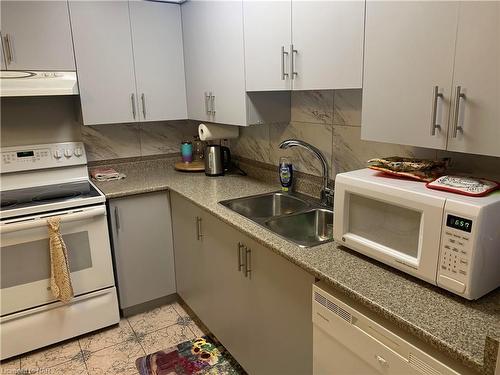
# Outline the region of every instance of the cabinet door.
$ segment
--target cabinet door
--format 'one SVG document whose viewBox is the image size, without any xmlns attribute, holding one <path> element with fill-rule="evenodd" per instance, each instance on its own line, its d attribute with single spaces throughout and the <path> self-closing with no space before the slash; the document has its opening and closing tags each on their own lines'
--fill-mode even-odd
<svg viewBox="0 0 500 375">
<path fill-rule="evenodd" d="M 8 62 L 7 68 L 13 70 L 75 70 L 75 65 L 67 1 L 1 1 L 1 23 L 3 37 L 8 37 L 9 41 L 12 60 Z"/>
<path fill-rule="evenodd" d="M 146 302 L 172 294 L 176 292 L 172 232 L 172 226 L 168 193 L 161 192 L 159 193 L 143 194 L 129 197 L 110 200 L 111 223 L 113 235 L 113 246 L 117 277 L 117 282 L 121 308 L 126 308 Z"/>
<path fill-rule="evenodd" d="M 211 2 L 195 1 L 187 2 L 181 5 L 182 21 L 183 39 L 185 62 L 186 86 L 187 108 L 189 118 L 193 120 L 206 121 L 210 121 L 211 117 L 208 113 L 206 94 L 213 89 L 212 87 L 213 81 L 210 69 L 211 64 L 210 60 L 212 56 L 216 51 L 211 43 L 211 32 L 212 20 L 206 16 L 207 13 L 211 6 Z"/>
<path fill-rule="evenodd" d="M 70 1 L 70 9 L 75 52 L 83 119 L 85 125 L 134 122 L 138 118 L 137 103 L 128 3 L 123 1 Z"/>
<path fill-rule="evenodd" d="M 460 100 L 458 118 L 450 116 L 450 133 L 448 145 L 448 150 L 495 156 L 500 157 L 500 3 L 496 1 L 466 2 L 459 3 L 459 17 L 454 74 L 454 94 L 457 86 L 461 86 L 461 90 L 465 95 L 465 99 Z M 464 130 L 455 132 L 455 123 Z M 456 105 L 457 96 L 454 96 L 454 104 Z"/>
<path fill-rule="evenodd" d="M 193 119 L 236 125 L 247 125 L 246 110 L 245 77 L 243 35 L 242 3 L 237 1 L 195 1 L 183 3 L 182 11 L 188 109 L 189 117 Z M 212 92 L 212 97 L 207 106 L 205 95 Z M 214 113 L 208 113 L 210 109 Z"/>
<path fill-rule="evenodd" d="M 361 139 L 442 149 L 446 148 L 447 128 L 455 47 L 458 7 L 457 2 L 390 2 L 366 1 L 366 12 L 362 122 Z M 439 87 L 439 92 L 443 94 L 445 100 L 437 100 L 436 112 L 436 123 L 441 125 L 441 130 L 436 130 L 435 135 L 431 134 L 432 117 L 435 85 Z"/>
<path fill-rule="evenodd" d="M 243 0 L 244 26 L 246 91 L 266 91 L 287 90 L 291 89 L 289 70 L 289 51 L 291 43 L 291 1 L 267 1 Z"/>
<path fill-rule="evenodd" d="M 200 229 L 203 230 L 203 213 L 200 208 L 177 194 L 172 193 L 171 197 L 175 261 L 175 268 L 177 288 L 177 292 L 183 299 L 194 311 L 203 322 L 209 311 L 213 306 L 210 302 L 208 294 L 210 290 L 208 283 L 208 260 L 203 251 Z"/>
<path fill-rule="evenodd" d="M 247 341 L 253 352 L 253 363 L 248 369 L 249 373 L 266 375 L 281 374 L 294 374 L 299 375 L 312 373 L 312 326 L 311 315 L 312 285 L 314 281 L 314 277 L 282 257 L 252 240 L 246 238 L 242 241 L 251 249 L 250 265 L 251 269 L 250 292 L 248 296 L 252 309 L 246 322 L 249 334 Z"/>
<path fill-rule="evenodd" d="M 140 101 L 140 118 L 145 121 L 153 121 L 179 119 L 187 118 L 183 47 L 182 42 L 182 33 L 180 5 L 155 2 L 139 1 L 129 1 L 130 11 L 137 91 Z"/>
<path fill-rule="evenodd" d="M 252 315 L 252 302 L 248 298 L 249 279 L 245 277 L 243 267 L 238 266 L 243 262 L 244 249 L 239 247 L 241 240 L 241 233 L 213 216 L 208 214 L 204 220 L 204 234 L 203 243 L 205 254 L 210 260 L 208 284 L 210 289 L 210 298 L 209 303 L 211 308 L 204 321 L 208 327 L 245 369 L 251 369 L 253 358 L 251 345 L 248 341 L 248 320 Z"/>
<path fill-rule="evenodd" d="M 294 55 L 294 71 L 298 73 L 293 78 L 293 89 L 298 90 L 362 88 L 364 12 L 365 2 L 360 0 L 346 1 L 314 1 L 292 0 L 292 36 L 294 48 L 298 51 Z"/>
<path fill-rule="evenodd" d="M 222 1 L 220 2 L 209 2 L 210 6 L 206 16 L 211 22 L 210 33 L 211 57 L 209 74 L 214 78 L 213 87 L 215 99 L 213 105 L 215 111 L 212 121 L 227 124 L 247 126 L 246 105 L 244 48 L 243 29 L 243 6 L 241 1 Z"/>
</svg>

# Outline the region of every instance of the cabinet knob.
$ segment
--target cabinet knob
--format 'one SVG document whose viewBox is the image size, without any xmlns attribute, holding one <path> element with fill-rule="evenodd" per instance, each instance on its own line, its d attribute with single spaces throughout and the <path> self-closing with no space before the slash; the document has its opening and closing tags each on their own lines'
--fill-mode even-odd
<svg viewBox="0 0 500 375">
<path fill-rule="evenodd" d="M 83 151 L 82 148 L 78 147 L 76 149 L 75 147 L 74 154 L 75 156 L 79 157 L 83 155 Z"/>
</svg>

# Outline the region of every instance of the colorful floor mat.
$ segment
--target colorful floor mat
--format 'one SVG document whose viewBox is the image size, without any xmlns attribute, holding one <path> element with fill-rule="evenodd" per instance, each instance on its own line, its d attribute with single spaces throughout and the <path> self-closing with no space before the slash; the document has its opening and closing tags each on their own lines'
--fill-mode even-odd
<svg viewBox="0 0 500 375">
<path fill-rule="evenodd" d="M 173 374 L 178 375 L 204 374 L 217 375 L 240 375 L 245 374 L 244 370 L 219 342 L 214 337 L 204 336 L 203 337 L 183 342 L 174 347 L 141 357 L 136 360 L 136 367 L 141 375 L 169 375 Z"/>
</svg>

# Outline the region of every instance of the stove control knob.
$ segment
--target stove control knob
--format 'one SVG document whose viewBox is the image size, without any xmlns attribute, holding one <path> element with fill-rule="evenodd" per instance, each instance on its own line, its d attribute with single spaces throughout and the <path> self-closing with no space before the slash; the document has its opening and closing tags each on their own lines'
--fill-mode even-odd
<svg viewBox="0 0 500 375">
<path fill-rule="evenodd" d="M 73 150 L 69 149 L 65 149 L 64 154 L 65 157 L 70 158 L 73 154 Z"/>
<path fill-rule="evenodd" d="M 53 153 L 54 158 L 56 159 L 60 159 L 62 156 L 62 154 L 60 150 L 55 150 Z"/>
<path fill-rule="evenodd" d="M 83 155 L 83 151 L 81 147 L 77 147 L 76 149 L 75 147 L 74 154 L 75 156 L 80 157 Z"/>
</svg>

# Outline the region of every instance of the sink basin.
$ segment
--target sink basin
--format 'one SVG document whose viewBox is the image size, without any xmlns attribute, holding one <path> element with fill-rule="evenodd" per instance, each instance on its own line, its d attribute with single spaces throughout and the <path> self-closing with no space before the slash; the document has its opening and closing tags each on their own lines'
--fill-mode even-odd
<svg viewBox="0 0 500 375">
<path fill-rule="evenodd" d="M 267 218 L 275 216 L 287 215 L 308 209 L 310 205 L 302 199 L 293 196 L 278 192 L 271 193 L 248 197 L 241 198 L 220 202 L 221 204 L 242 215 L 248 218 Z"/>
<path fill-rule="evenodd" d="M 239 214 L 244 216 L 287 240 L 291 241 L 302 247 L 310 247 L 334 240 L 333 239 L 333 210 L 320 205 L 318 201 L 310 197 L 297 193 L 290 193 L 275 192 L 233 199 L 219 202 L 221 204 Z"/>
<path fill-rule="evenodd" d="M 333 211 L 326 209 L 315 209 L 305 212 L 298 213 L 290 215 L 272 218 L 264 222 L 264 226 L 281 236 L 303 247 L 308 247 L 318 245 L 333 240 Z"/>
</svg>

